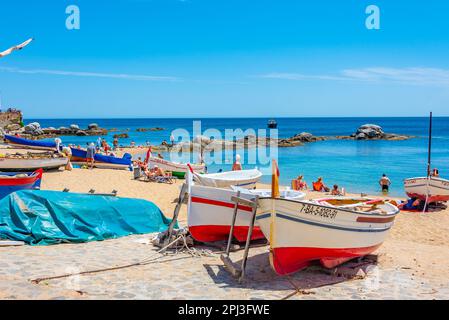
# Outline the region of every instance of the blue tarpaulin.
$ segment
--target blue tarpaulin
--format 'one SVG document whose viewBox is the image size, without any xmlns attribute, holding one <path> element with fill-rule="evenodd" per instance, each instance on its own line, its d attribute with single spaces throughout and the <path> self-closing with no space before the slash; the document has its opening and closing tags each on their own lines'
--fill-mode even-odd
<svg viewBox="0 0 449 320">
<path fill-rule="evenodd" d="M 135 234 L 141 234 L 165 231 L 170 222 L 155 204 L 145 200 L 61 192 L 53 191 L 27 190 L 13 193 L 0 201 L 0 239 L 5 239 L 24 242 L 31 245 L 45 245 L 72 242 L 83 242 L 110 239 Z"/>
</svg>

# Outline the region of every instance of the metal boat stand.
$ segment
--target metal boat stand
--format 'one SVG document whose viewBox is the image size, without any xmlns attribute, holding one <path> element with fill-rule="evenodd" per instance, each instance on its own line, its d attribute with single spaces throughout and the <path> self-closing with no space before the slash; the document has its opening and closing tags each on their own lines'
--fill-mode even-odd
<svg viewBox="0 0 449 320">
<path fill-rule="evenodd" d="M 224 264 L 226 269 L 230 272 L 233 277 L 237 278 L 240 283 L 242 282 L 245 275 L 245 272 L 252 234 L 255 222 L 256 215 L 257 211 L 258 197 L 257 195 L 254 200 L 250 200 L 246 199 L 240 197 L 240 191 L 238 191 L 236 196 L 231 196 L 231 201 L 234 202 L 234 210 L 226 251 L 224 255 L 223 253 L 220 257 Z M 251 217 L 247 238 L 245 245 L 244 254 L 242 259 L 242 263 L 240 269 L 236 268 L 235 264 L 233 262 L 230 257 L 231 246 L 235 224 L 237 218 L 239 205 L 244 205 L 252 208 Z"/>
<path fill-rule="evenodd" d="M 112 190 L 111 193 L 94 193 L 97 192 L 93 189 L 91 189 L 88 191 L 89 192 L 84 194 L 88 195 L 103 196 L 107 196 L 116 197 L 118 193 L 118 191 L 116 190 Z M 71 192 L 70 191 L 70 189 L 66 188 L 65 188 L 61 191 L 65 193 Z"/>
</svg>

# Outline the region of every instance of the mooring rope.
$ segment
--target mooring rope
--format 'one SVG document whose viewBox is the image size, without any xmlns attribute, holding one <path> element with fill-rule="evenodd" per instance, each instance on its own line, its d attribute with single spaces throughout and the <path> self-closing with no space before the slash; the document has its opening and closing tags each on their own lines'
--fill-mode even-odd
<svg viewBox="0 0 449 320">
<path fill-rule="evenodd" d="M 183 245 L 180 249 L 186 249 L 189 254 L 193 257 L 197 257 L 202 255 L 202 252 L 199 253 L 195 250 L 190 249 L 187 244 L 185 234 L 181 234 L 171 242 L 150 256 L 140 261 L 135 263 L 118 266 L 92 270 L 85 271 L 54 276 L 44 277 L 29 280 L 34 284 L 38 284 L 43 281 L 65 278 L 73 276 L 82 275 L 93 274 L 103 272 L 118 270 L 132 267 L 137 266 L 145 265 L 151 263 L 160 258 L 164 256 L 155 256 L 167 249 L 174 244 L 182 239 Z M 177 247 L 176 254 L 181 252 Z"/>
</svg>

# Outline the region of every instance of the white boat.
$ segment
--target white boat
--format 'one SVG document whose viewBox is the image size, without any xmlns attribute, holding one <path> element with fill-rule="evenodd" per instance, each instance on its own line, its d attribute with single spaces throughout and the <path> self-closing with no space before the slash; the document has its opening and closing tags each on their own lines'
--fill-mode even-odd
<svg viewBox="0 0 449 320">
<path fill-rule="evenodd" d="M 181 163 L 173 162 L 163 159 L 156 157 L 150 156 L 147 161 L 150 167 L 157 166 L 165 171 L 171 171 L 173 176 L 180 178 L 185 178 L 185 175 L 189 170 L 190 172 L 189 165 L 195 173 L 205 173 L 205 164 L 185 164 Z"/>
<path fill-rule="evenodd" d="M 410 198 L 416 198 L 420 199 L 429 203 L 436 202 L 444 202 L 449 201 L 449 180 L 444 179 L 435 177 L 418 177 L 404 180 L 404 186 L 406 194 Z"/>
<path fill-rule="evenodd" d="M 256 169 L 251 170 L 231 171 L 218 173 L 208 174 L 200 174 L 194 173 L 193 177 L 194 181 L 200 185 L 221 188 L 225 188 L 233 186 L 242 187 L 249 189 L 254 188 L 256 184 L 260 179 L 262 175 L 260 171 Z"/>
<path fill-rule="evenodd" d="M 228 239 L 234 211 L 234 204 L 231 200 L 231 197 L 236 195 L 238 190 L 241 192 L 240 197 L 247 199 L 254 199 L 256 195 L 261 196 L 271 196 L 271 190 L 250 190 L 242 188 L 227 189 L 196 185 L 190 185 L 188 209 L 188 225 L 189 231 L 194 239 L 201 242 L 212 242 Z M 252 209 L 249 207 L 241 205 L 240 204 L 233 234 L 234 238 L 241 242 L 246 241 L 249 227 Z M 281 192 L 281 197 L 292 200 L 299 200 L 304 198 L 305 194 L 299 191 L 285 190 Z M 264 236 L 257 225 L 252 232 L 252 239 L 263 239 Z"/>
<path fill-rule="evenodd" d="M 0 171 L 33 171 L 41 168 L 45 170 L 57 169 L 61 167 L 66 166 L 68 162 L 68 158 L 60 156 L 38 156 L 40 157 L 32 156 L 17 157 L 15 156 L 7 156 L 5 157 L 0 157 Z"/>
<path fill-rule="evenodd" d="M 389 232 L 399 211 L 397 207 L 387 202 L 380 200 L 341 198 L 334 198 L 309 201 L 292 201 L 287 199 L 266 197 L 259 199 L 256 220 L 262 232 L 270 242 L 270 262 L 276 273 L 283 275 L 298 271 L 310 265 L 313 261 L 317 261 L 327 268 L 332 268 L 351 259 L 372 253 L 382 244 Z"/>
</svg>

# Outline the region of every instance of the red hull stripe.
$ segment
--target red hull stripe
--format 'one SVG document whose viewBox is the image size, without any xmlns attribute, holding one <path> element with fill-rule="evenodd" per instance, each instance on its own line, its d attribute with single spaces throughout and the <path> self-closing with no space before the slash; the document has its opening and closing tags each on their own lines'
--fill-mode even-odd
<svg viewBox="0 0 449 320">
<path fill-rule="evenodd" d="M 212 242 L 224 240 L 228 239 L 230 231 L 230 226 L 220 225 L 201 225 L 199 226 L 189 226 L 189 231 L 194 239 L 201 242 Z M 239 242 L 243 242 L 247 240 L 247 238 L 249 227 L 247 226 L 235 226 L 233 235 Z M 251 240 L 264 239 L 265 237 L 259 227 L 254 227 Z"/>
<path fill-rule="evenodd" d="M 23 178 L 11 178 L 1 179 L 1 176 L 0 179 L 0 186 L 18 186 L 25 185 L 34 184 L 37 180 L 42 178 L 42 174 L 43 170 L 41 169 L 33 173 L 31 176 Z"/>
<path fill-rule="evenodd" d="M 232 203 L 225 202 L 216 200 L 206 199 L 207 198 L 193 197 L 192 195 L 191 200 L 192 202 L 197 203 L 207 204 L 217 206 L 225 207 L 230 208 L 234 208 L 234 204 Z M 238 209 L 243 211 L 252 212 L 252 208 L 247 206 L 240 205 L 239 204 Z"/>
<path fill-rule="evenodd" d="M 449 201 L 449 195 L 429 195 L 428 199 L 427 200 L 429 203 L 434 202 L 444 202 Z M 413 193 L 407 193 L 408 197 L 411 198 L 417 198 L 421 200 L 426 201 L 426 195 L 424 195 Z"/>
<path fill-rule="evenodd" d="M 391 222 L 395 220 L 395 216 L 391 217 L 383 218 L 362 217 L 358 217 L 356 221 L 359 222 L 363 222 L 380 223 L 386 223 Z"/>
<path fill-rule="evenodd" d="M 327 268 L 332 268 L 354 258 L 364 256 L 369 254 L 376 250 L 381 244 L 373 246 L 358 248 L 320 248 L 298 247 L 286 247 L 273 249 L 271 253 L 272 265 L 277 274 L 283 275 L 290 274 L 299 271 L 308 266 L 314 261 L 319 261 L 321 265 Z"/>
</svg>

